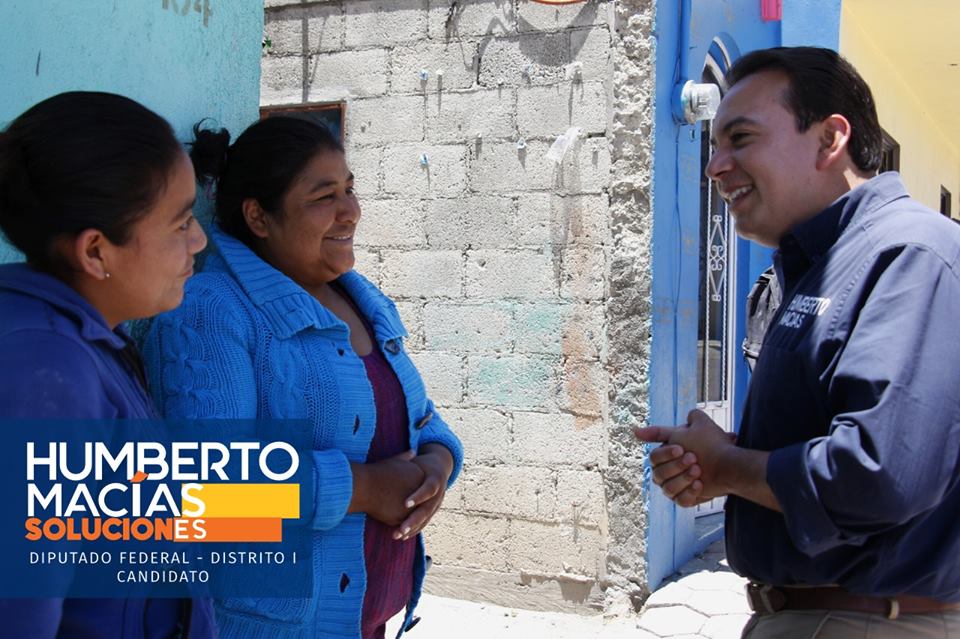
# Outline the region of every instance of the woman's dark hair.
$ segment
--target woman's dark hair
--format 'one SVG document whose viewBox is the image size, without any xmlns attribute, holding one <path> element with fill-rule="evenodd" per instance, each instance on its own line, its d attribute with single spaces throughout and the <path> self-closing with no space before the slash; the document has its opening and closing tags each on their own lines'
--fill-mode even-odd
<svg viewBox="0 0 960 639">
<path fill-rule="evenodd" d="M 798 131 L 804 132 L 813 124 L 821 121 L 833 114 L 843 115 L 851 124 L 851 134 L 848 150 L 853 161 L 860 170 L 870 173 L 876 172 L 880 165 L 882 154 L 882 131 L 878 121 L 874 100 L 869 87 L 853 66 L 835 51 L 817 47 L 779 47 L 751 52 L 735 62 L 726 75 L 727 85 L 732 86 L 746 77 L 763 71 L 779 70 L 788 76 L 790 87 L 784 96 L 784 104 L 794 115 Z"/>
<path fill-rule="evenodd" d="M 254 237 L 247 224 L 242 211 L 243 202 L 248 199 L 255 199 L 267 214 L 277 216 L 281 215 L 283 199 L 293 181 L 317 153 L 328 151 L 345 152 L 342 144 L 326 127 L 300 118 L 277 116 L 260 120 L 249 127 L 230 145 L 230 134 L 224 128 L 216 131 L 202 128 L 203 121 L 194 126 L 195 139 L 190 153 L 198 180 L 203 184 L 216 183 L 216 197 L 215 216 L 222 230 L 253 247 Z"/>
<path fill-rule="evenodd" d="M 162 191 L 182 149 L 167 121 L 133 100 L 114 94 L 95 92 L 66 92 L 42 101 L 19 116 L 0 135 L 0 228 L 12 244 L 24 253 L 29 263 L 38 268 L 52 270 L 59 266 L 51 250 L 54 238 L 75 235 L 87 229 L 99 229 L 114 244 L 121 245 L 128 241 L 133 226 L 151 206 Z"/>
</svg>

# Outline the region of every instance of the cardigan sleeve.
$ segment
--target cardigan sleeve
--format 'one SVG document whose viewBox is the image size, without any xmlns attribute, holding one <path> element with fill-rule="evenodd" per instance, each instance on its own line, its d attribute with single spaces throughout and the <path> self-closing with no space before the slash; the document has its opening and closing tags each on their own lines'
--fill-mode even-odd
<svg viewBox="0 0 960 639">
<path fill-rule="evenodd" d="M 212 287 L 194 286 L 180 307 L 155 319 L 147 335 L 143 351 L 150 381 L 158 408 L 165 417 L 192 419 L 255 419 L 261 417 L 258 405 L 258 378 L 254 355 L 253 323 L 244 310 Z M 314 512 L 310 515 L 314 529 L 327 530 L 337 526 L 347 513 L 352 496 L 353 477 L 348 459 L 342 451 L 330 449 L 313 451 L 314 473 Z"/>
</svg>

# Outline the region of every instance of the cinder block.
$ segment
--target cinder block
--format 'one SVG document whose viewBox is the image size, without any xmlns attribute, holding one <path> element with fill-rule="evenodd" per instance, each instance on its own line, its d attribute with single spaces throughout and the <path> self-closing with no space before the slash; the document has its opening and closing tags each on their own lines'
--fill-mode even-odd
<svg viewBox="0 0 960 639">
<path fill-rule="evenodd" d="M 549 520 L 554 518 L 556 510 L 556 490 L 553 471 L 547 468 L 526 466 L 471 466 L 464 469 L 461 479 L 463 483 L 464 506 L 467 511 L 520 517 L 537 520 Z"/>
<path fill-rule="evenodd" d="M 517 226 L 516 204 L 514 199 L 494 196 L 470 196 L 454 199 L 436 199 L 426 203 L 426 235 L 431 247 L 460 249 L 490 247 L 506 247 L 515 245 Z"/>
<path fill-rule="evenodd" d="M 303 101 L 303 72 L 304 62 L 302 58 L 296 57 L 282 57 L 269 55 L 262 57 L 261 62 L 260 103 L 264 106 L 284 104 L 295 104 Z"/>
<path fill-rule="evenodd" d="M 511 332 L 515 337 L 514 348 L 516 352 L 557 355 L 582 361 L 597 360 L 601 358 L 605 342 L 605 317 L 602 303 L 539 302 L 513 305 L 514 319 Z"/>
<path fill-rule="evenodd" d="M 511 446 L 511 437 L 508 417 L 504 413 L 489 409 L 475 408 L 451 408 L 443 409 L 442 414 L 450 427 L 460 439 L 464 448 L 465 464 L 500 463 L 508 456 Z"/>
<path fill-rule="evenodd" d="M 518 204 L 517 244 L 541 246 L 549 244 L 562 246 L 576 244 L 602 244 L 610 241 L 609 219 L 609 197 L 605 193 L 563 196 L 553 193 L 524 193 L 519 195 Z"/>
<path fill-rule="evenodd" d="M 480 53 L 479 83 L 486 87 L 539 85 L 556 83 L 564 80 L 566 72 L 565 66 L 571 62 L 569 37 L 567 33 L 543 33 L 493 39 Z"/>
<path fill-rule="evenodd" d="M 435 297 L 462 298 L 462 254 L 456 251 L 420 250 L 383 250 L 382 255 L 382 289 L 388 296 L 402 298 Z"/>
<path fill-rule="evenodd" d="M 513 443 L 507 460 L 514 463 L 526 463 L 552 467 L 602 468 L 606 466 L 606 426 L 602 419 L 580 420 L 569 414 L 526 412 L 513 412 Z"/>
<path fill-rule="evenodd" d="M 307 7 L 291 7 L 265 12 L 264 34 L 271 40 L 271 45 L 266 51 L 273 55 L 293 55 L 308 56 L 313 53 L 343 49 L 344 23 L 341 6 L 337 4 L 320 4 Z"/>
<path fill-rule="evenodd" d="M 477 75 L 476 64 L 477 47 L 475 43 L 469 42 L 435 43 L 429 42 L 420 42 L 413 45 L 394 48 L 391 57 L 391 93 L 443 94 L 451 90 L 468 89 L 475 84 Z M 429 73 L 426 82 L 420 79 L 420 70 L 425 70 Z M 443 70 L 442 80 L 438 74 L 437 70 Z"/>
<path fill-rule="evenodd" d="M 355 262 L 354 269 L 375 284 L 379 286 L 380 280 L 380 259 L 379 254 L 376 250 L 372 250 L 356 247 L 354 252 L 356 261 Z"/>
<path fill-rule="evenodd" d="M 509 567 L 518 571 L 552 575 L 569 574 L 597 577 L 603 572 L 601 566 L 605 553 L 605 544 L 599 530 L 595 528 L 564 523 L 547 523 L 513 520 L 510 523 L 510 540 L 507 559 Z"/>
<path fill-rule="evenodd" d="M 584 82 L 604 81 L 610 74 L 612 67 L 610 58 L 611 48 L 611 42 L 610 31 L 604 26 L 595 26 L 588 28 L 569 31 L 571 55 L 573 59 L 581 62 L 582 68 L 582 78 Z"/>
<path fill-rule="evenodd" d="M 516 16 L 511 1 L 507 0 L 429 0 L 429 35 L 432 40 L 454 41 L 475 36 L 507 34 L 516 30 Z"/>
<path fill-rule="evenodd" d="M 559 172 L 558 189 L 565 194 L 598 193 L 608 188 L 611 181 L 611 174 L 610 145 L 606 138 L 581 138 L 565 156 Z"/>
<path fill-rule="evenodd" d="M 396 143 L 409 142 L 419 142 L 423 139 L 425 111 L 423 98 L 417 96 L 381 96 L 350 101 L 346 116 L 346 123 L 351 146 L 379 146 Z"/>
<path fill-rule="evenodd" d="M 439 563 L 446 565 L 505 571 L 507 567 L 507 549 L 512 543 L 509 537 L 509 525 L 506 519 L 454 513 L 441 509 L 434 517 L 424 532 L 429 554 Z"/>
<path fill-rule="evenodd" d="M 423 334 L 422 305 L 419 301 L 394 301 L 404 326 L 408 333 L 405 343 L 407 349 L 414 352 L 423 350 L 424 346 Z"/>
<path fill-rule="evenodd" d="M 556 164 L 544 157 L 550 145 L 545 142 L 526 142 L 524 149 L 518 148 L 517 141 L 484 143 L 480 145 L 471 145 L 471 158 L 469 174 L 471 188 L 480 192 L 502 194 L 520 191 L 529 191 L 553 189 L 557 183 L 559 174 Z"/>
<path fill-rule="evenodd" d="M 558 519 L 574 523 L 596 526 L 602 531 L 606 525 L 606 502 L 603 475 L 600 470 L 562 470 L 557 470 L 557 508 L 556 515 Z"/>
<path fill-rule="evenodd" d="M 567 299 L 598 300 L 603 298 L 606 288 L 607 273 L 604 247 L 576 246 L 563 250 L 563 262 L 560 292 L 561 297 Z"/>
<path fill-rule="evenodd" d="M 488 353 L 509 351 L 512 345 L 510 337 L 513 318 L 510 312 L 496 305 L 488 303 L 456 304 L 441 302 L 428 302 L 424 308 L 424 317 L 425 339 L 428 348 L 465 353 Z"/>
<path fill-rule="evenodd" d="M 482 405 L 531 410 L 548 410 L 555 406 L 557 381 L 553 358 L 533 356 L 478 356 L 467 357 L 467 401 Z"/>
<path fill-rule="evenodd" d="M 445 512 L 453 512 L 464 513 L 464 505 L 463 482 L 459 480 L 451 487 L 446 489 L 443 501 L 441 507 Z"/>
<path fill-rule="evenodd" d="M 388 91 L 388 54 L 386 48 L 344 51 L 318 54 L 310 57 L 308 72 L 309 100 L 341 99 L 347 95 L 360 97 L 382 95 Z"/>
<path fill-rule="evenodd" d="M 517 87 L 517 126 L 520 134 L 526 137 L 546 137 L 553 140 L 560 136 L 570 127 L 576 126 L 582 130 L 582 134 L 602 133 L 606 130 L 608 117 L 608 106 L 606 92 L 601 80 L 591 82 L 568 82 L 546 86 Z"/>
<path fill-rule="evenodd" d="M 558 402 L 559 407 L 576 415 L 593 418 L 605 415 L 608 402 L 608 390 L 611 386 L 609 376 L 604 365 L 600 362 L 581 362 L 567 358 L 563 360 L 561 377 L 562 381 L 562 392 Z"/>
<path fill-rule="evenodd" d="M 346 32 L 345 37 L 345 46 L 349 48 L 367 46 L 387 46 L 423 40 L 427 35 L 427 0 L 350 0 L 344 3 Z"/>
<path fill-rule="evenodd" d="M 429 96 L 427 104 L 426 137 L 429 142 L 465 142 L 474 149 L 483 144 L 502 139 L 516 140 L 515 109 L 515 93 L 511 90 L 486 89 L 454 93 L 444 92 Z"/>
<path fill-rule="evenodd" d="M 463 396 L 463 362 L 460 355 L 452 353 L 429 351 L 410 354 L 410 356 L 425 382 L 429 397 L 439 406 L 456 406 L 461 404 Z"/>
<path fill-rule="evenodd" d="M 508 298 L 533 299 L 557 298 L 557 283 L 552 255 L 548 253 L 527 249 L 509 250 L 485 250 L 469 251 L 466 268 L 466 286 L 467 296 L 471 298 L 487 298 L 504 299 Z"/>
<path fill-rule="evenodd" d="M 464 191 L 467 183 L 466 172 L 466 149 L 461 145 L 393 145 L 384 150 L 383 170 L 384 178 L 384 191 L 403 197 L 456 197 Z M 421 166 L 421 156 L 426 153 L 427 166 Z"/>
<path fill-rule="evenodd" d="M 520 2 L 518 8 L 518 28 L 520 32 L 539 32 L 597 25 L 609 25 L 612 19 L 611 12 L 613 1 L 589 0 L 588 2 L 564 5 L 549 5 L 531 2 Z"/>
<path fill-rule="evenodd" d="M 519 302 L 513 304 L 513 314 L 514 320 L 511 326 L 511 334 L 516 337 L 515 352 L 520 353 L 551 355 L 558 356 L 562 354 L 562 341 L 563 329 L 573 311 L 570 303 L 551 300 L 531 303 Z"/>
<path fill-rule="evenodd" d="M 362 202 L 362 216 L 357 228 L 356 243 L 362 246 L 371 247 L 425 247 L 426 239 L 422 201 L 413 199 L 367 199 Z"/>
<path fill-rule="evenodd" d="M 347 159 L 349 167 L 354 176 L 354 188 L 359 198 L 362 211 L 367 206 L 368 202 L 377 196 L 381 189 L 381 170 L 382 148 L 376 147 L 360 147 L 352 145 L 348 142 L 346 146 Z"/>
</svg>

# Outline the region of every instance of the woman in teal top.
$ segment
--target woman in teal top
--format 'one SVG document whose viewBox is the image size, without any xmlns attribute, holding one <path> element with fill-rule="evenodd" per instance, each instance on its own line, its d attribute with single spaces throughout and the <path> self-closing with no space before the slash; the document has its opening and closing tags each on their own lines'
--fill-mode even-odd
<svg viewBox="0 0 960 639">
<path fill-rule="evenodd" d="M 411 627 L 427 563 L 420 532 L 436 511 L 462 463 L 462 446 L 435 409 L 403 344 L 406 333 L 393 303 L 354 268 L 353 237 L 361 214 L 342 146 L 326 129 L 302 120 L 274 117 L 254 124 L 229 148 L 227 132 L 198 131 L 192 157 L 200 175 L 216 181 L 216 227 L 210 235 L 217 250 L 187 288 L 184 305 L 154 322 L 145 345 L 145 355 L 158 405 L 166 416 L 196 418 L 308 419 L 313 425 L 316 498 L 313 516 L 314 597 L 310 599 L 223 600 L 218 603 L 218 621 L 223 637 L 278 639 L 297 637 L 383 637 L 385 620 L 407 606 L 402 630 Z M 405 594 L 399 603 L 390 593 Z"/>
</svg>

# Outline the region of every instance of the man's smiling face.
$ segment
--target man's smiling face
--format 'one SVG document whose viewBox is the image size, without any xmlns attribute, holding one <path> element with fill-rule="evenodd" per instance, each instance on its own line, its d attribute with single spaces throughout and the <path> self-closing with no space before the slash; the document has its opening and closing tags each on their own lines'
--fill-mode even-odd
<svg viewBox="0 0 960 639">
<path fill-rule="evenodd" d="M 770 70 L 752 74 L 737 82 L 724 97 L 714 121 L 714 152 L 706 170 L 707 176 L 714 180 L 736 223 L 737 234 L 768 246 L 777 246 L 782 236 L 799 223 L 815 215 L 822 208 L 811 201 L 818 187 L 817 160 L 821 125 L 815 124 L 803 133 L 798 131 L 794 115 L 786 106 L 785 97 L 790 85 L 784 72 Z"/>
</svg>

